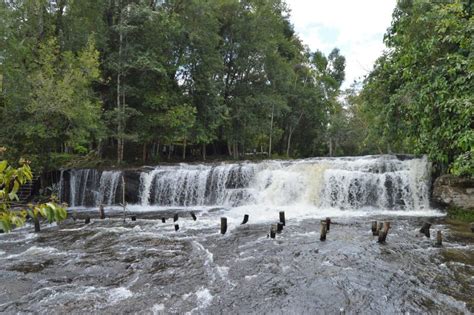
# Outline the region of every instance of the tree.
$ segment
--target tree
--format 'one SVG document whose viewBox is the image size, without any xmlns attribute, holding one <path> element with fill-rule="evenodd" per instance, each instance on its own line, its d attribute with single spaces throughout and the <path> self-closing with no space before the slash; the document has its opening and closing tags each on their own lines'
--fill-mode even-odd
<svg viewBox="0 0 474 315">
<path fill-rule="evenodd" d="M 27 214 L 36 220 L 40 215 L 50 222 L 59 222 L 67 218 L 67 213 L 65 209 L 57 205 L 53 202 L 49 202 L 44 204 L 30 205 L 28 210 L 11 210 L 13 203 L 19 199 L 17 194 L 23 184 L 32 180 L 32 173 L 28 164 L 24 161 L 20 161 L 21 165 L 17 168 L 12 167 L 6 160 L 0 161 L 0 229 L 5 232 L 9 232 L 15 227 L 21 226 L 25 223 Z"/>
<path fill-rule="evenodd" d="M 468 170 L 468 174 L 472 175 L 472 153 L 474 149 L 474 107 L 472 67 L 472 42 L 474 22 L 470 5 L 459 1 L 450 2 L 412 1 L 399 1 L 395 10 L 392 25 L 385 37 L 385 41 L 389 49 L 377 62 L 375 68 L 366 80 L 364 88 L 361 94 L 365 109 L 373 118 L 372 123 L 374 130 L 380 130 L 388 151 L 394 150 L 415 153 L 427 153 L 434 162 L 444 171 L 449 165 L 452 171 L 458 173 L 460 168 Z"/>
</svg>

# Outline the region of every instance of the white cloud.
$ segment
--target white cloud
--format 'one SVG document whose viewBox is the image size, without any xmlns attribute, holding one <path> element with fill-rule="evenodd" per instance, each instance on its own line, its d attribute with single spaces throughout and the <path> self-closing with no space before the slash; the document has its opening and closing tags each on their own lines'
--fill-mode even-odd
<svg viewBox="0 0 474 315">
<path fill-rule="evenodd" d="M 320 50 L 327 54 L 336 46 L 346 58 L 346 79 L 342 87 L 347 88 L 356 79 L 363 77 L 372 69 L 374 61 L 380 56 L 384 48 L 383 36 L 391 22 L 393 10 L 397 0 L 286 0 L 291 12 L 291 20 L 304 43 L 309 46 L 311 50 Z"/>
</svg>

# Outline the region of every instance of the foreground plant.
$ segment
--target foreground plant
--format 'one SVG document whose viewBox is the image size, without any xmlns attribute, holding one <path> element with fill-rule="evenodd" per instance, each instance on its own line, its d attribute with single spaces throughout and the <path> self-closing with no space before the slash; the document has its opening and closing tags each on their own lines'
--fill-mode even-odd
<svg viewBox="0 0 474 315">
<path fill-rule="evenodd" d="M 59 222 L 67 218 L 67 213 L 65 208 L 56 204 L 53 197 L 52 202 L 33 205 L 29 203 L 28 209 L 12 210 L 12 207 L 19 202 L 18 192 L 23 184 L 32 181 L 33 176 L 29 165 L 27 161 L 21 160 L 18 168 L 9 165 L 8 161 L 4 160 L 0 162 L 0 229 L 6 232 L 11 231 L 14 227 L 18 227 L 24 225 L 27 215 L 30 215 L 35 221 L 42 217 L 48 220 L 48 223 Z"/>
</svg>

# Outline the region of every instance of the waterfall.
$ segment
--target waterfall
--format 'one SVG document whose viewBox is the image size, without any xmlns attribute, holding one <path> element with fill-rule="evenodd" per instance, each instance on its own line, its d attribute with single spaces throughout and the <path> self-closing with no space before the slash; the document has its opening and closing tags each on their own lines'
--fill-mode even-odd
<svg viewBox="0 0 474 315">
<path fill-rule="evenodd" d="M 111 205 L 115 204 L 115 196 L 119 185 L 120 171 L 105 171 L 101 172 L 93 169 L 74 169 L 69 171 L 69 206 L 73 207 L 82 206 L 98 206 L 101 204 Z M 61 174 L 60 186 L 62 191 L 64 186 L 63 171 Z"/>
<path fill-rule="evenodd" d="M 216 165 L 192 165 L 182 164 L 175 166 L 160 166 L 151 171 L 142 173 L 140 177 L 141 181 L 139 196 L 142 205 L 179 206 L 219 206 L 230 207 L 242 205 L 261 205 L 280 206 L 296 204 L 306 204 L 323 208 L 354 209 L 368 208 L 405 210 L 429 208 L 429 164 L 426 158 L 400 158 L 392 155 L 340 158 L 316 158 L 292 161 L 267 161 L 259 163 L 224 164 Z"/>
<path fill-rule="evenodd" d="M 128 196 L 135 195 L 135 199 L 141 206 L 180 207 L 211 206 L 222 207 L 256 206 L 260 208 L 292 206 L 298 205 L 316 208 L 347 210 L 355 209 L 404 210 L 416 210 L 429 209 L 429 193 L 430 165 L 426 157 L 417 158 L 413 157 L 389 155 L 330 158 L 315 158 L 287 161 L 270 160 L 257 163 L 246 162 L 238 163 L 162 165 L 152 168 L 134 171 L 136 184 L 126 187 Z M 69 170 L 69 192 L 65 189 L 63 195 L 68 198 L 70 206 L 97 206 L 101 204 L 112 205 L 119 204 L 115 194 L 121 187 L 121 171 L 99 171 L 91 169 Z"/>
</svg>

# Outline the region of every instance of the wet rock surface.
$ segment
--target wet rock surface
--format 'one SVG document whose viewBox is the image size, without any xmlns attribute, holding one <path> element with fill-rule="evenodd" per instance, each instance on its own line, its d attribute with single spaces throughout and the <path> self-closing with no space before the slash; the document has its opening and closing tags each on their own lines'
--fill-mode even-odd
<svg viewBox="0 0 474 315">
<path fill-rule="evenodd" d="M 425 313 L 474 313 L 474 238 L 469 233 L 459 234 L 458 229 L 445 222 L 443 218 L 431 218 L 432 239 L 420 236 L 418 232 L 425 218 L 421 219 L 406 217 L 391 218 L 391 227 L 386 244 L 378 244 L 370 229 L 372 220 L 386 220 L 388 217 L 333 218 L 326 242 L 319 242 L 319 219 L 287 220 L 284 230 L 274 240 L 267 238 L 269 224 L 248 224 L 230 228 L 224 236 L 219 233 L 219 215 L 205 216 L 197 212 L 197 222 L 184 214 L 179 217 L 180 230 L 175 233 L 172 219 L 163 224 L 160 215 L 139 216 L 134 223 L 129 219 L 124 223 L 120 215 L 101 220 L 93 218 L 91 224 L 69 220 L 59 226 L 48 227 L 44 226 L 41 233 L 33 234 L 33 226 L 27 226 L 12 233 L 0 235 L 0 313 L 89 313 L 94 312 L 117 313 L 240 313 L 244 314 L 281 313 Z M 438 248 L 433 245 L 436 230 L 441 230 L 444 236 L 443 247 Z"/>
<path fill-rule="evenodd" d="M 474 210 L 474 179 L 458 177 L 451 175 L 443 175 L 436 179 L 433 185 L 433 191 L 432 196 L 434 201 L 440 205 Z"/>
</svg>

